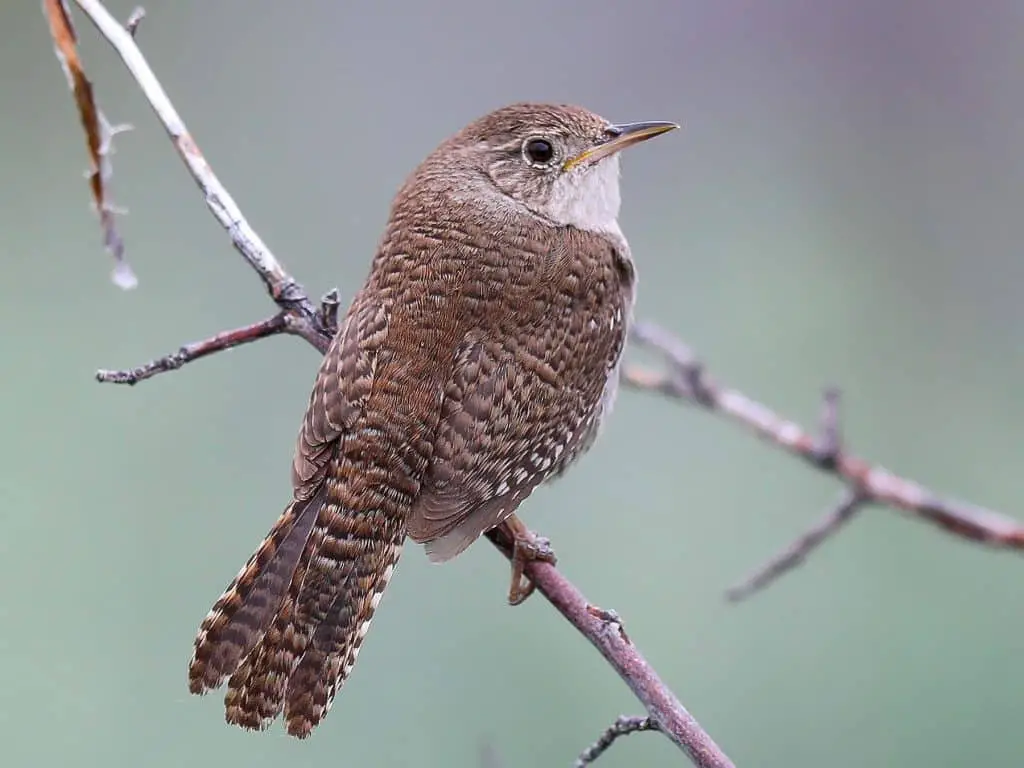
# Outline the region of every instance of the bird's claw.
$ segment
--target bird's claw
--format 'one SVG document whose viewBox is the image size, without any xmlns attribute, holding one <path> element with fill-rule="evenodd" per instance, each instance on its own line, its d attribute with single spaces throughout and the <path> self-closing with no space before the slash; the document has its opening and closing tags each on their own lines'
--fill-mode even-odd
<svg viewBox="0 0 1024 768">
<path fill-rule="evenodd" d="M 524 573 L 526 563 L 532 561 L 540 561 L 554 565 L 558 561 L 548 539 L 537 535 L 525 529 L 515 531 L 513 549 L 511 583 L 508 600 L 510 605 L 515 606 L 524 602 L 534 592 L 535 584 Z"/>
</svg>

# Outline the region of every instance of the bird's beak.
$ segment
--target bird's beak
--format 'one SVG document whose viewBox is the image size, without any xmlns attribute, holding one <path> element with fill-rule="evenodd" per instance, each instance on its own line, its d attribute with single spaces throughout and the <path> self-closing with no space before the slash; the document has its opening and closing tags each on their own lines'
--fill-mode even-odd
<svg viewBox="0 0 1024 768">
<path fill-rule="evenodd" d="M 568 171 L 584 162 L 594 163 L 627 147 L 668 132 L 679 127 L 677 124 L 664 121 L 646 121 L 611 125 L 606 129 L 607 140 L 566 160 L 563 165 L 563 171 Z"/>
</svg>

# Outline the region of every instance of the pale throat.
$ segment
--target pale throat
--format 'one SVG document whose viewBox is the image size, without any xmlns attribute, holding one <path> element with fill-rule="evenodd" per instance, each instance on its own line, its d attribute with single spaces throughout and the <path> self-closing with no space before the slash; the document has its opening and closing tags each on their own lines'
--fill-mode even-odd
<svg viewBox="0 0 1024 768">
<path fill-rule="evenodd" d="M 555 182 L 541 212 L 550 219 L 560 224 L 571 225 L 584 230 L 622 238 L 622 233 L 617 220 L 621 203 L 619 180 L 619 159 L 617 154 L 602 160 L 594 166 L 587 167 L 560 176 Z"/>
</svg>

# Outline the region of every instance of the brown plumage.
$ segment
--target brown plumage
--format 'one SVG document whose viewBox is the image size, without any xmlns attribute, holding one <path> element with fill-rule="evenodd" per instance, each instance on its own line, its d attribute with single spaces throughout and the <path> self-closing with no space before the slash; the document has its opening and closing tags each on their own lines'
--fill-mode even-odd
<svg viewBox="0 0 1024 768">
<path fill-rule="evenodd" d="M 262 729 L 283 712 L 288 733 L 304 738 L 322 720 L 353 666 L 375 609 L 396 565 L 406 536 L 424 545 L 432 561 L 448 560 L 513 512 L 540 483 L 562 471 L 591 444 L 614 396 L 618 363 L 633 302 L 634 274 L 627 244 L 618 228 L 617 149 L 669 129 L 669 123 L 616 126 L 581 108 L 525 104 L 504 108 L 475 122 L 436 149 L 400 189 L 367 282 L 357 294 L 320 368 L 297 443 L 293 472 L 294 498 L 262 544 L 201 624 L 189 670 L 190 691 L 203 694 L 227 681 L 226 720 L 247 728 Z"/>
</svg>

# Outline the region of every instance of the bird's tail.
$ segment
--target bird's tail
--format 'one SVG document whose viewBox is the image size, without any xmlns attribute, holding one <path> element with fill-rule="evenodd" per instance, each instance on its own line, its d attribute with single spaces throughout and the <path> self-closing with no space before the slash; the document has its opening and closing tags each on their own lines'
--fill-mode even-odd
<svg viewBox="0 0 1024 768">
<path fill-rule="evenodd" d="M 320 492 L 300 511 L 290 506 L 266 540 L 280 539 L 288 544 L 261 556 L 267 545 L 266 541 L 202 624 L 190 670 L 190 686 L 193 691 L 210 689 L 230 676 L 225 702 L 227 721 L 249 729 L 263 729 L 283 711 L 289 734 L 302 738 L 322 720 L 354 665 L 370 622 L 399 558 L 405 535 L 410 497 L 387 483 L 366 482 L 368 467 L 334 459 Z M 262 578 L 280 588 L 278 592 L 242 590 L 238 586 Z M 291 544 L 302 542 L 290 576 L 283 583 L 276 577 L 292 560 Z M 267 620 L 260 633 L 248 631 L 255 622 L 248 615 Z"/>
<path fill-rule="evenodd" d="M 288 506 L 255 552 L 214 605 L 201 624 L 194 643 L 194 651 L 189 666 L 189 688 L 192 693 L 202 694 L 219 687 L 261 640 L 278 613 L 300 562 L 308 557 L 307 546 L 324 500 L 326 488 L 305 501 L 296 501 Z"/>
<path fill-rule="evenodd" d="M 304 739 L 325 717 L 336 695 L 351 672 L 376 609 L 400 556 L 405 531 L 389 540 L 362 540 L 354 536 L 341 536 L 324 530 L 323 543 L 313 547 L 301 573 L 297 572 L 290 592 L 270 631 L 230 679 L 225 700 L 227 721 L 245 728 L 263 730 L 283 711 L 288 733 Z M 344 523 L 346 517 L 334 521 Z"/>
</svg>

